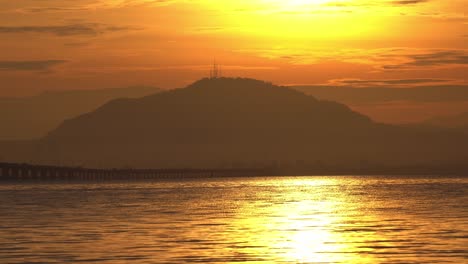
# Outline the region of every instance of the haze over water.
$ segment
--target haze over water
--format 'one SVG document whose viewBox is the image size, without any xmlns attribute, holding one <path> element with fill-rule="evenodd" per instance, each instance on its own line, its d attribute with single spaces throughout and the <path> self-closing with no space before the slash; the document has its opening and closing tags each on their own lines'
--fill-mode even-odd
<svg viewBox="0 0 468 264">
<path fill-rule="evenodd" d="M 71 184 L 63 183 L 39 184 L 0 184 L 0 263 L 62 263 L 66 262 L 109 263 L 349 263 L 468 263 L 468 177 L 382 177 L 336 176 L 325 177 L 238 178 L 140 182 Z"/>
</svg>

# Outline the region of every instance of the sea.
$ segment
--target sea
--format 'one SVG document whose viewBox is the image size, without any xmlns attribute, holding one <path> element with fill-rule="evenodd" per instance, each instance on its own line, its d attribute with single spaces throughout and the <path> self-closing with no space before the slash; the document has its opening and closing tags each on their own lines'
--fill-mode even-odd
<svg viewBox="0 0 468 264">
<path fill-rule="evenodd" d="M 336 263 L 468 263 L 468 177 L 450 176 L 324 176 L 221 178 L 107 182 L 76 182 L 0 183 L 0 263 L 107 263 L 111 264 L 132 263 Z"/>
</svg>

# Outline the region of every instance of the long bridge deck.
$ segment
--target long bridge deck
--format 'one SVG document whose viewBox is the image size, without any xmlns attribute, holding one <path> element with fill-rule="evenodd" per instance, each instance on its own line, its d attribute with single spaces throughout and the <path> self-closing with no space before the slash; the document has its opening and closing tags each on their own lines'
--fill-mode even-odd
<svg viewBox="0 0 468 264">
<path fill-rule="evenodd" d="M 25 164 L 5 163 L 0 163 L 0 181 L 17 181 L 40 180 L 48 181 L 53 180 L 76 181 L 95 181 L 118 180 L 158 179 L 187 178 L 226 177 L 267 176 L 267 171 L 263 169 L 94 169 L 78 167 L 71 167 L 49 166 Z"/>
</svg>

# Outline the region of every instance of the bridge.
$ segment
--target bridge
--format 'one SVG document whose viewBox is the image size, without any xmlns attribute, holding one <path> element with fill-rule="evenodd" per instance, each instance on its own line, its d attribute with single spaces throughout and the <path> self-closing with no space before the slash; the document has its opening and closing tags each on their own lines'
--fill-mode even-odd
<svg viewBox="0 0 468 264">
<path fill-rule="evenodd" d="M 264 176 L 269 175 L 266 169 L 95 169 L 79 167 L 69 167 L 51 166 L 11 163 L 0 163 L 0 181 L 92 181 L 132 180 L 168 179 L 187 178 L 196 178 L 235 177 Z"/>
</svg>

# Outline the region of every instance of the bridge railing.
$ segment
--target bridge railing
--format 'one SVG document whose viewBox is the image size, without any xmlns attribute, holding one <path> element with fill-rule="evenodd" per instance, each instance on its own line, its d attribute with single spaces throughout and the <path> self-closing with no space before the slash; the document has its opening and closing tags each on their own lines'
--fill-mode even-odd
<svg viewBox="0 0 468 264">
<path fill-rule="evenodd" d="M 197 177 L 224 177 L 261 176 L 268 175 L 267 170 L 261 169 L 94 169 L 78 167 L 39 166 L 39 165 L 8 163 L 0 163 L 0 181 L 45 180 L 117 180 L 140 179 L 163 179 Z"/>
</svg>

